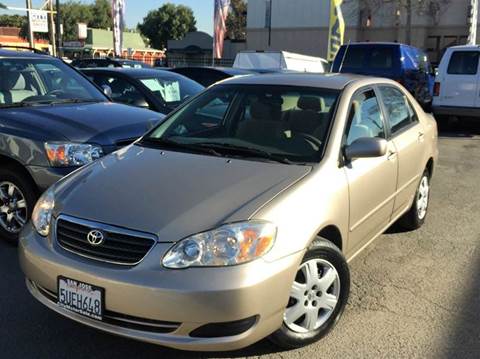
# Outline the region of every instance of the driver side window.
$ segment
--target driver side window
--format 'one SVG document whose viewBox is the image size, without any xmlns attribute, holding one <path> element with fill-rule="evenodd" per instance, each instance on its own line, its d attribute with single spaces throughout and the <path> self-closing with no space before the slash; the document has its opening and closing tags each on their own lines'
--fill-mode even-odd
<svg viewBox="0 0 480 359">
<path fill-rule="evenodd" d="M 346 145 L 349 146 L 357 139 L 366 137 L 369 138 L 385 138 L 385 128 L 382 114 L 378 100 L 373 90 L 367 90 L 367 91 L 354 95 L 352 99 L 349 116 L 349 126 L 346 133 Z"/>
</svg>

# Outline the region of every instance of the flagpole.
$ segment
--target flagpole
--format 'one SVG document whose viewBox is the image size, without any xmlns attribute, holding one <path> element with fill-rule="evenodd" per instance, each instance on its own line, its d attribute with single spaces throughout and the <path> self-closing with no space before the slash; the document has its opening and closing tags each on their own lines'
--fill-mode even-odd
<svg viewBox="0 0 480 359">
<path fill-rule="evenodd" d="M 478 15 L 478 0 L 471 0 L 471 18 L 470 16 L 471 21 L 468 40 L 468 44 L 473 45 L 475 45 L 477 41 L 477 35 Z"/>
<path fill-rule="evenodd" d="M 213 11 L 214 16 L 213 27 L 213 34 L 212 53 L 212 62 L 211 66 L 214 67 L 215 65 L 215 48 L 216 38 L 215 29 L 216 31 L 215 25 L 216 7 L 216 0 L 213 0 L 214 4 Z"/>
</svg>

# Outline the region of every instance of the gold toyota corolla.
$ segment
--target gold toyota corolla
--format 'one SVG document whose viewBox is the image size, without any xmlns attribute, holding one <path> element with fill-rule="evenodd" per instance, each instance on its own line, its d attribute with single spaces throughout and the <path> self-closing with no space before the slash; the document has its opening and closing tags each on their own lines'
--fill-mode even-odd
<svg viewBox="0 0 480 359">
<path fill-rule="evenodd" d="M 289 348 L 302 346 L 319 340 L 335 326 L 346 305 L 350 287 L 348 262 L 398 219 L 407 230 L 420 227 L 426 218 L 429 201 L 430 182 L 438 156 L 436 123 L 404 88 L 391 80 L 347 75 L 273 74 L 238 78 L 219 83 L 186 103 L 134 144 L 101 159 L 69 175 L 43 194 L 33 212 L 32 221 L 22 233 L 18 252 L 28 288 L 34 297 L 51 309 L 78 322 L 118 335 L 185 350 L 232 350 L 247 346 L 268 336 L 278 345 Z M 172 87 L 172 96 L 182 96 Z"/>
</svg>

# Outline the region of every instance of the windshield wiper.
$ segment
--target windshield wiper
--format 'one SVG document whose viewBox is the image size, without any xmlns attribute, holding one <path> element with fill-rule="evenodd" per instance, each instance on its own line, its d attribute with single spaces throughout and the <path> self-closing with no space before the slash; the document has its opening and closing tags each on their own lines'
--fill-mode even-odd
<svg viewBox="0 0 480 359">
<path fill-rule="evenodd" d="M 145 137 L 140 140 L 137 144 L 147 146 L 154 146 L 155 148 L 172 149 L 176 149 L 185 150 L 190 152 L 203 153 L 213 155 L 219 157 L 224 157 L 214 149 L 203 147 L 193 144 L 189 144 L 181 143 L 167 139 L 155 138 L 149 137 Z"/>
<path fill-rule="evenodd" d="M 251 147 L 240 146 L 226 143 L 207 142 L 203 142 L 196 145 L 206 148 L 212 148 L 216 150 L 224 150 L 230 154 L 241 154 L 252 157 L 262 158 L 277 162 L 284 164 L 293 164 L 295 163 L 286 158 L 277 155 L 267 151 Z"/>
<path fill-rule="evenodd" d="M 16 108 L 29 107 L 36 105 L 33 103 L 24 102 L 20 102 L 18 103 L 6 104 L 0 105 L 0 109 Z"/>
<path fill-rule="evenodd" d="M 82 103 L 94 103 L 103 102 L 102 100 L 96 99 L 86 99 L 74 98 L 71 98 L 67 99 L 56 99 L 27 102 L 26 103 L 34 105 L 51 105 L 62 104 L 77 103 L 75 104 Z"/>
</svg>

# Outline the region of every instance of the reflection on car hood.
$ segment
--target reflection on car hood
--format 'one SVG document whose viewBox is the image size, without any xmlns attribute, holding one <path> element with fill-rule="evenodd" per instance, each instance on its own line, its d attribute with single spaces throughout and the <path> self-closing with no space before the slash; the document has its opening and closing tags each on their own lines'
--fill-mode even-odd
<svg viewBox="0 0 480 359">
<path fill-rule="evenodd" d="M 221 224 L 249 219 L 254 212 L 280 192 L 309 173 L 310 167 L 243 160 L 167 151 L 145 148 L 133 145 L 101 159 L 68 177 L 57 186 L 57 194 L 55 215 L 64 214 L 80 218 L 157 234 L 160 241 L 174 242 L 193 234 L 213 228 Z"/>
<path fill-rule="evenodd" d="M 48 141 L 52 140 L 95 143 L 105 146 L 112 145 L 121 140 L 138 138 L 160 121 L 165 116 L 148 110 L 107 102 L 93 103 L 30 107 L 0 110 L 0 118 L 8 126 L 35 132 L 38 137 Z"/>
</svg>

